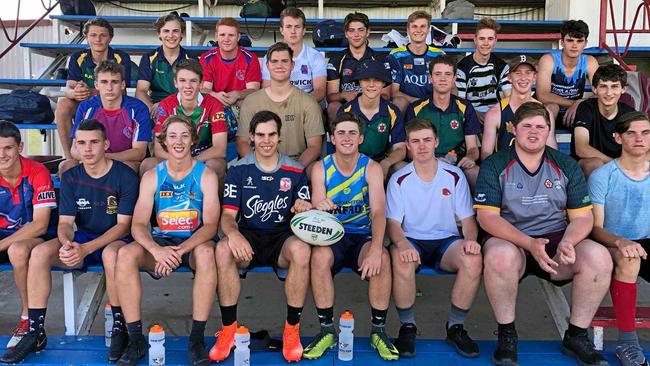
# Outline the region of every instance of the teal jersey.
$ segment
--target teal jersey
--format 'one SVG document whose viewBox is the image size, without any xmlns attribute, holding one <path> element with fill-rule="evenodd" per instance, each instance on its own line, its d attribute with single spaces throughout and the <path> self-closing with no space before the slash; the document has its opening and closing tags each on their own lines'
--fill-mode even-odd
<svg viewBox="0 0 650 366">
<path fill-rule="evenodd" d="M 371 229 L 369 189 L 366 179 L 366 172 L 370 159 L 367 155 L 360 154 L 355 168 L 353 172 L 350 176 L 346 176 L 341 173 L 335 165 L 333 155 L 328 155 L 322 160 L 325 178 L 326 196 L 338 207 L 330 213 L 336 216 L 343 225 L 346 233 L 371 235 Z"/>
<path fill-rule="evenodd" d="M 204 163 L 196 161 L 191 171 L 182 180 L 174 181 L 168 173 L 167 168 L 167 161 L 163 161 L 156 166 L 157 180 L 157 187 L 154 198 L 154 207 L 156 214 L 157 227 L 153 228 L 153 235 L 168 237 L 189 238 L 202 224 L 203 196 L 200 183 L 202 175 L 206 167 Z"/>
</svg>

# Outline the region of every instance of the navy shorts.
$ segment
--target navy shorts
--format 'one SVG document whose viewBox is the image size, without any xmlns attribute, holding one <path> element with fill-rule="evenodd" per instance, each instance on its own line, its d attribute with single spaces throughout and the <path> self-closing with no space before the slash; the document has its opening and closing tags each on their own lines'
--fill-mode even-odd
<svg viewBox="0 0 650 366">
<path fill-rule="evenodd" d="M 86 256 L 83 263 L 82 270 L 87 270 L 88 267 L 94 265 L 103 265 L 102 255 L 104 248 L 101 248 Z M 73 241 L 80 244 L 84 244 L 97 238 L 102 235 L 89 232 L 78 229 L 74 234 Z M 128 236 L 120 240 L 124 242 L 124 243 L 128 243 L 134 240 L 132 238 L 129 234 Z"/>
<path fill-rule="evenodd" d="M 287 269 L 278 268 L 278 262 L 283 246 L 287 239 L 294 235 L 290 229 L 269 232 L 264 231 L 240 229 L 240 232 L 250 244 L 253 251 L 253 258 L 250 262 L 247 268 L 240 270 L 240 277 L 245 278 L 247 271 L 256 267 L 271 266 L 279 279 L 284 280 L 288 273 Z"/>
<path fill-rule="evenodd" d="M 153 240 L 159 245 L 163 247 L 170 246 L 177 246 L 182 244 L 188 238 L 171 237 L 167 237 L 152 235 Z M 190 253 L 185 253 L 181 258 L 181 263 L 179 267 L 183 266 L 191 269 L 193 274 L 196 272 L 190 266 Z M 145 271 L 154 279 L 158 280 L 162 277 L 157 276 L 153 271 Z"/>
<path fill-rule="evenodd" d="M 358 261 L 359 259 L 360 253 L 365 243 L 371 242 L 372 236 L 365 234 L 350 234 L 346 233 L 340 241 L 328 247 L 332 250 L 334 257 L 333 265 L 331 270 L 333 275 L 338 273 L 345 267 L 352 269 L 358 274 L 360 274 Z"/>
<path fill-rule="evenodd" d="M 427 240 L 421 240 L 410 238 L 406 238 L 415 249 L 419 252 L 421 263 L 434 269 L 439 272 L 447 272 L 440 268 L 442 258 L 449 247 L 455 242 L 463 239 L 459 236 L 451 236 L 443 239 Z"/>
<path fill-rule="evenodd" d="M 639 276 L 645 280 L 645 281 L 650 282 L 650 264 L 648 263 L 650 259 L 645 259 L 647 260 L 641 260 L 641 265 L 639 273 Z M 635 241 L 641 244 L 643 248 L 644 248 L 646 252 L 650 252 L 650 238 L 645 238 L 647 239 L 635 240 Z"/>
</svg>

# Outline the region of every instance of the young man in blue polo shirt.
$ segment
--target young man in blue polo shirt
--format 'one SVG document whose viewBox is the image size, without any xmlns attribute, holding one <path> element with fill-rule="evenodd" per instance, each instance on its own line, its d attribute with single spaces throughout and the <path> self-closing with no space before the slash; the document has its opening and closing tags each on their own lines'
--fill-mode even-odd
<svg viewBox="0 0 650 366">
<path fill-rule="evenodd" d="M 130 224 L 137 195 L 137 175 L 123 163 L 107 158 L 105 151 L 111 143 L 106 138 L 104 126 L 98 120 L 85 120 L 78 128 L 75 138 L 75 145 L 82 158 L 82 164 L 67 171 L 61 179 L 58 237 L 34 248 L 31 253 L 27 278 L 29 325 L 29 333 L 12 349 L 6 352 L 0 361 L 6 363 L 21 362 L 29 353 L 41 351 L 48 344 L 44 326 L 47 304 L 51 289 L 51 267 L 80 268 L 95 264 L 103 264 L 106 275 L 107 291 L 114 318 L 112 341 L 108 359 L 114 362 L 120 355 L 115 350 L 126 347 L 126 330 L 115 288 L 115 262 L 118 248 L 129 241 Z"/>
</svg>

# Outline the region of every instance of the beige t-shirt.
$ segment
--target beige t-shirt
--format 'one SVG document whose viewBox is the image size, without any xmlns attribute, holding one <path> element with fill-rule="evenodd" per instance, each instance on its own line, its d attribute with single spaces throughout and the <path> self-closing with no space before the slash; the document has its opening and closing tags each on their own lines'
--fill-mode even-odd
<svg viewBox="0 0 650 366">
<path fill-rule="evenodd" d="M 260 111 L 267 110 L 274 112 L 281 118 L 282 126 L 280 133 L 280 141 L 279 151 L 295 159 L 307 148 L 306 138 L 324 135 L 321 107 L 312 96 L 295 87 L 292 91 L 284 102 L 273 102 L 264 89 L 259 90 L 246 97 L 241 106 L 237 136 L 248 138 L 250 122 L 254 114 Z"/>
</svg>

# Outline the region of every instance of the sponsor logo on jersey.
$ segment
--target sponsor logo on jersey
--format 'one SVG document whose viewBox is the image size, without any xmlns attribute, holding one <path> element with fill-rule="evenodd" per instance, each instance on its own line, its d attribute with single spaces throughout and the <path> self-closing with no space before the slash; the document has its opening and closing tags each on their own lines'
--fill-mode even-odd
<svg viewBox="0 0 650 366">
<path fill-rule="evenodd" d="M 49 190 L 49 191 L 40 192 L 37 196 L 37 201 L 43 201 L 52 200 L 56 200 L 56 196 L 54 191 L 53 190 Z"/>
<path fill-rule="evenodd" d="M 486 202 L 487 199 L 485 194 L 483 193 L 478 193 L 476 196 L 475 201 L 478 202 Z"/>
<path fill-rule="evenodd" d="M 308 75 L 309 71 L 308 65 L 306 65 L 302 64 L 300 69 L 301 73 L 306 75 L 307 73 Z"/>
<path fill-rule="evenodd" d="M 459 122 L 456 120 L 451 120 L 450 123 L 450 127 L 455 130 L 460 126 Z"/>
<path fill-rule="evenodd" d="M 167 210 L 159 212 L 157 220 L 160 229 L 164 231 L 192 231 L 199 226 L 199 214 L 198 210 L 189 209 L 187 210 Z"/>
<path fill-rule="evenodd" d="M 425 62 L 424 58 L 414 58 L 414 65 L 419 66 L 424 65 L 425 63 Z"/>
<path fill-rule="evenodd" d="M 404 69 L 408 70 L 412 70 L 413 68 L 413 64 L 405 64 L 403 65 Z"/>
<path fill-rule="evenodd" d="M 283 197 L 277 196 L 271 201 L 265 201 L 260 198 L 260 195 L 253 195 L 246 203 L 246 207 L 248 208 L 248 212 L 243 216 L 248 219 L 258 215 L 261 222 L 266 222 L 273 214 L 279 214 L 280 210 L 284 210 L 288 208 L 288 204 L 287 202 L 289 197 Z"/>
<path fill-rule="evenodd" d="M 366 207 L 365 203 L 361 200 L 356 200 L 358 201 L 353 201 L 349 203 L 337 204 L 337 208 L 329 212 L 335 215 L 358 214 L 366 212 Z"/>
<path fill-rule="evenodd" d="M 160 191 L 159 193 L 159 197 L 162 198 L 169 198 L 173 197 L 173 192 L 171 191 Z"/>
<path fill-rule="evenodd" d="M 444 187 L 442 190 L 441 195 L 442 193 L 443 198 L 447 198 L 451 197 L 451 192 L 448 188 Z"/>
<path fill-rule="evenodd" d="M 349 68 L 346 68 L 342 70 L 342 75 L 345 76 L 351 76 L 353 72 L 353 70 Z"/>
<path fill-rule="evenodd" d="M 280 191 L 285 192 L 289 191 L 290 190 L 292 186 L 291 180 L 290 178 L 283 177 L 280 181 Z"/>
<path fill-rule="evenodd" d="M 554 185 L 554 188 L 558 190 L 562 189 L 561 181 L 557 179 L 553 181 Z"/>
<path fill-rule="evenodd" d="M 407 83 L 419 86 L 424 86 L 428 85 L 429 81 L 428 79 L 428 75 L 405 75 L 404 79 Z"/>
<path fill-rule="evenodd" d="M 107 197 L 106 210 L 106 214 L 111 215 L 116 213 L 117 211 L 118 206 L 117 197 L 111 195 Z"/>
<path fill-rule="evenodd" d="M 590 199 L 589 195 L 587 195 L 582 198 L 582 203 L 587 203 L 591 200 Z"/>
<path fill-rule="evenodd" d="M 291 80 L 290 83 L 294 86 L 305 86 L 312 85 L 312 80 L 310 79 L 302 79 L 298 80 Z"/>
<path fill-rule="evenodd" d="M 84 198 L 80 198 L 78 199 L 77 199 L 76 203 L 79 210 L 90 209 L 91 209 L 90 203 L 91 202 Z"/>
<path fill-rule="evenodd" d="M 273 176 L 262 176 L 261 179 L 263 181 L 273 181 L 274 177 L 273 179 Z"/>
<path fill-rule="evenodd" d="M 553 184 L 550 179 L 546 179 L 544 183 L 544 186 L 547 188 L 552 188 L 553 186 Z"/>
<path fill-rule="evenodd" d="M 516 185 L 516 187 L 517 189 L 522 190 L 523 188 L 523 184 L 520 182 L 519 181 Z"/>
</svg>

